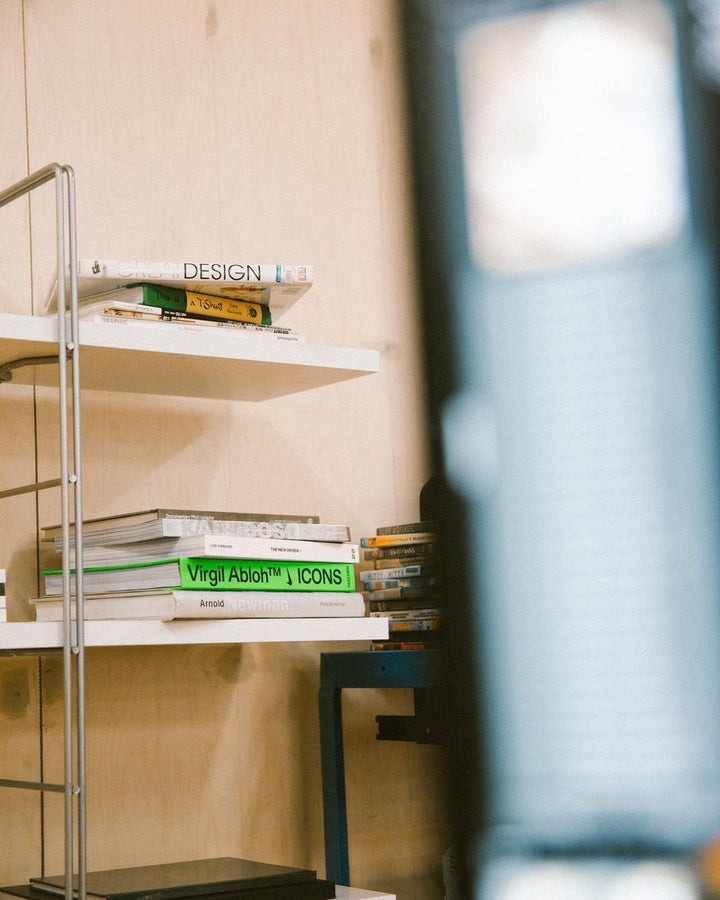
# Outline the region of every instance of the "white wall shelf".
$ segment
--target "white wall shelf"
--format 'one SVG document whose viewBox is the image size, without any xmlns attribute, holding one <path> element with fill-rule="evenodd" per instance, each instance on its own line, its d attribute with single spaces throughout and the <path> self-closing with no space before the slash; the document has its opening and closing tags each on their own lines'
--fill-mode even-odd
<svg viewBox="0 0 720 900">
<path fill-rule="evenodd" d="M 84 629 L 85 647 L 136 646 L 272 642 L 375 640 L 386 640 L 388 635 L 388 619 L 379 617 L 327 617 L 323 618 L 176 620 L 166 622 L 151 620 L 86 621 Z M 0 653 L 6 654 L 21 651 L 53 649 L 62 647 L 62 624 L 58 622 L 0 622 Z"/>
<path fill-rule="evenodd" d="M 379 370 L 379 351 L 274 340 L 268 336 L 237 331 L 209 328 L 190 333 L 173 325 L 158 323 L 128 323 L 121 325 L 80 321 L 82 388 L 86 389 L 236 400 L 260 401 L 375 373 Z M 0 314 L 0 365 L 25 357 L 45 356 L 57 353 L 57 317 Z M 21 367 L 13 371 L 12 383 L 57 386 L 57 366 Z"/>
</svg>

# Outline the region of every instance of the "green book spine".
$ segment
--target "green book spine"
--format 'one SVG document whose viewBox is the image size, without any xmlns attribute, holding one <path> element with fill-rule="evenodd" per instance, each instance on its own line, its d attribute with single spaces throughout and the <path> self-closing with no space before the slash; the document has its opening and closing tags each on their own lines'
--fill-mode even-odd
<svg viewBox="0 0 720 900">
<path fill-rule="evenodd" d="M 267 305 L 249 300 L 219 297 L 213 295 L 197 293 L 165 285 L 142 284 L 143 298 L 142 305 L 159 307 L 165 310 L 213 318 L 224 318 L 257 324 L 268 325 L 272 322 L 270 309 Z"/>
<path fill-rule="evenodd" d="M 315 562 L 202 558 L 183 558 L 179 560 L 180 566 L 180 587 L 184 589 L 315 591 L 355 591 L 354 565 L 350 563 L 343 564 Z"/>
</svg>

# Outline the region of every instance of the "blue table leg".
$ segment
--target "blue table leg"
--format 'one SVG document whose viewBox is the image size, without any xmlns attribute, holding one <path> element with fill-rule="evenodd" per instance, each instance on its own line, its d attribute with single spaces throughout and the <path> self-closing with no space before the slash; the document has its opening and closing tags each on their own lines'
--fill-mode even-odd
<svg viewBox="0 0 720 900">
<path fill-rule="evenodd" d="M 326 873 L 327 878 L 344 885 L 350 885 L 349 859 L 341 694 L 343 688 L 424 688 L 437 687 L 442 684 L 441 652 L 437 650 L 423 651 L 363 651 L 321 654 L 320 673 L 319 706 Z"/>
</svg>

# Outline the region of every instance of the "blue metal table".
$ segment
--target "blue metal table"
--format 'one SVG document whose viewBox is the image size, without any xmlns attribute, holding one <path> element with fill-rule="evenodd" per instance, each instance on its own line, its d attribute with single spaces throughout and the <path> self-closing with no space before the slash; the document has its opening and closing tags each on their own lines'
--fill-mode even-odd
<svg viewBox="0 0 720 900">
<path fill-rule="evenodd" d="M 416 714 L 417 710 L 417 698 L 422 690 L 441 687 L 441 650 L 404 650 L 400 651 L 363 651 L 321 654 L 320 673 L 319 706 L 326 872 L 326 877 L 342 884 L 350 884 L 342 712 L 342 689 L 347 688 L 412 688 L 416 690 Z M 428 724 L 429 720 L 420 720 L 418 729 L 408 727 L 391 730 L 391 739 L 414 740 L 436 744 L 433 725 Z M 392 717 L 398 719 L 412 719 L 415 717 Z"/>
</svg>

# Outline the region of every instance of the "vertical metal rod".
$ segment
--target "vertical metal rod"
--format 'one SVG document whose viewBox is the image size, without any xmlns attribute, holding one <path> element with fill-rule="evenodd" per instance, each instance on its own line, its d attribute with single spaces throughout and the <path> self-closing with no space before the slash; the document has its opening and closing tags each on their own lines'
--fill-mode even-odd
<svg viewBox="0 0 720 900">
<path fill-rule="evenodd" d="M 57 482 L 61 489 L 62 533 L 63 635 L 64 731 L 65 887 L 65 900 L 73 899 L 74 837 L 74 805 L 76 794 L 78 805 L 78 847 L 80 900 L 86 900 L 85 882 L 87 858 L 86 852 L 85 697 L 82 555 L 82 504 L 79 348 L 80 344 L 77 307 L 77 234 L 74 172 L 70 167 L 52 163 L 0 192 L 0 208 L 54 179 L 56 187 L 56 242 L 59 404 L 61 477 Z M 70 482 L 74 485 L 73 497 L 76 531 L 76 566 L 77 622 L 73 634 L 70 546 Z M 74 474 L 70 475 L 67 372 L 66 365 L 68 350 L 71 355 Z M 77 788 L 73 783 L 73 653 L 78 655 L 76 687 L 77 769 Z M 66 245 L 69 259 L 71 347 L 67 344 Z M 65 225 L 65 204 L 64 175 L 67 179 L 67 232 Z M 34 487 L 48 487 L 49 482 Z"/>
<path fill-rule="evenodd" d="M 73 746 L 72 721 L 73 701 L 71 603 L 69 536 L 70 521 L 69 473 L 66 349 L 67 342 L 66 331 L 65 249 L 66 245 L 65 218 L 65 193 L 62 167 L 57 166 L 56 179 L 57 288 L 58 358 L 60 437 L 62 538 L 63 552 L 62 580 L 63 588 L 64 758 L 65 870 L 66 874 L 65 893 L 66 900 L 72 900 L 73 894 L 72 878 L 74 859 L 74 833 Z"/>
<path fill-rule="evenodd" d="M 68 191 L 68 222 L 69 240 L 71 349 L 72 399 L 74 470 L 75 567 L 76 635 L 76 707 L 77 747 L 77 805 L 78 881 L 79 900 L 86 900 L 87 849 L 86 844 L 86 813 L 85 700 L 83 538 L 81 425 L 80 382 L 80 346 L 78 317 L 76 196 L 74 172 L 70 166 L 64 166 Z"/>
</svg>

